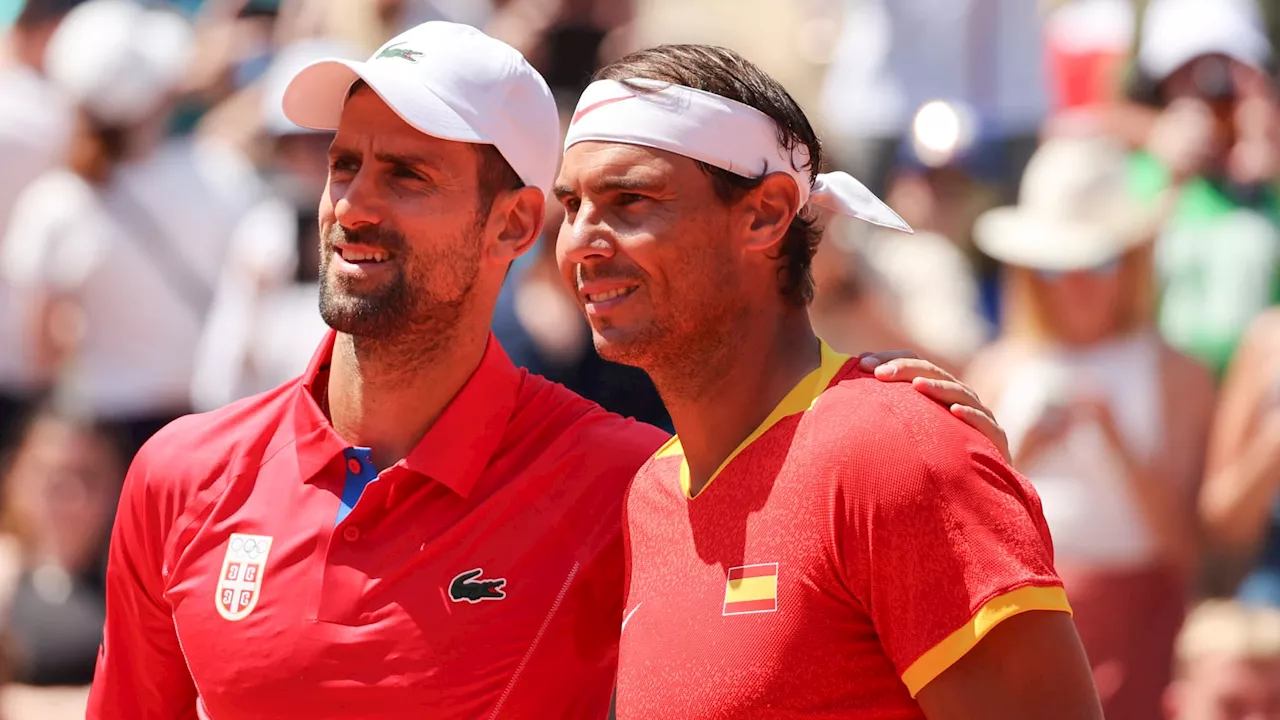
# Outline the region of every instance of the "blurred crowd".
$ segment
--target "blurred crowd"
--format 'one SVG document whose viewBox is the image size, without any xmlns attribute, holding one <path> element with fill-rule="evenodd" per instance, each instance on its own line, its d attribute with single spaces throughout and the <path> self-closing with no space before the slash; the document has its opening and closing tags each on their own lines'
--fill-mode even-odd
<svg viewBox="0 0 1280 720">
<path fill-rule="evenodd" d="M 81 717 L 101 633 L 105 544 L 125 469 L 140 444 L 169 420 L 270 389 L 301 372 L 326 329 L 317 312 L 317 202 L 326 182 L 328 135 L 291 125 L 279 107 L 290 74 L 320 56 L 366 57 L 403 29 L 433 18 L 473 24 L 520 49 L 545 76 L 567 114 L 595 68 L 636 48 L 664 42 L 707 42 L 734 47 L 784 83 L 817 124 L 837 168 L 850 171 L 883 197 L 916 229 L 909 237 L 847 222 L 831 225 L 814 265 L 818 291 L 811 313 L 819 333 L 844 352 L 910 348 L 970 382 L 1008 432 L 1015 466 L 1034 482 L 1054 537 L 1056 558 L 1110 719 L 1230 720 L 1280 718 L 1280 73 L 1280 2 L 1271 0 L 420 0 L 0 0 L 0 619 L 0 719 Z M 558 204 L 550 201 L 544 236 L 511 271 L 493 326 L 512 359 L 619 412 L 670 429 L 670 421 L 644 373 L 600 360 L 554 261 Z"/>
</svg>

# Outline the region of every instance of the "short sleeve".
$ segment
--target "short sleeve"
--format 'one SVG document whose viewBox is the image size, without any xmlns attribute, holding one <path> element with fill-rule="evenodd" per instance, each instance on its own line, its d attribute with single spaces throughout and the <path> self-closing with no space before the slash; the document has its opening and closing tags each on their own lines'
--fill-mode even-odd
<svg viewBox="0 0 1280 720">
<path fill-rule="evenodd" d="M 850 589 L 868 613 L 885 650 L 912 696 L 972 649 L 998 622 L 1028 610 L 1071 611 L 1053 566 L 1051 541 L 1038 499 L 1028 481 L 1009 467 L 988 440 L 938 407 L 936 412 L 919 412 L 919 418 L 896 421 L 873 443 L 879 468 L 871 481 L 851 479 L 845 492 L 844 564 Z"/>
</svg>

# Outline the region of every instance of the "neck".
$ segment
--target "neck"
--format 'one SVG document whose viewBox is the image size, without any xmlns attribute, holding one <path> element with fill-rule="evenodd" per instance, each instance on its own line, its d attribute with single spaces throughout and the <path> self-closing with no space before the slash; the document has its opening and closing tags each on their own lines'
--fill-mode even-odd
<svg viewBox="0 0 1280 720">
<path fill-rule="evenodd" d="M 380 469 L 390 466 L 409 454 L 479 366 L 488 341 L 488 325 L 460 322 L 459 326 L 476 326 L 478 330 L 458 333 L 442 343 L 396 342 L 356 337 L 341 333 L 336 336 L 328 383 L 329 414 L 335 431 L 350 445 L 370 448 L 374 465 Z"/>
<path fill-rule="evenodd" d="M 795 385 L 820 365 L 820 345 L 810 325 L 806 309 L 787 308 L 782 314 L 767 318 L 752 315 L 741 329 L 740 342 L 725 344 L 710 356 L 697 358 L 697 366 L 704 372 L 701 378 L 674 377 L 674 373 L 656 369 L 650 373 L 672 418 L 690 471 L 690 492 L 695 495 L 708 483 L 717 469 L 764 420 Z"/>
</svg>

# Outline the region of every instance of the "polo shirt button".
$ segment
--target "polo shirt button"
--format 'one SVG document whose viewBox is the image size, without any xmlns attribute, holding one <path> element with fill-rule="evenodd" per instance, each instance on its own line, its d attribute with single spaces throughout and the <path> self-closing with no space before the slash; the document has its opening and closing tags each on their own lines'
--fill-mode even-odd
<svg viewBox="0 0 1280 720">
<path fill-rule="evenodd" d="M 362 464 L 357 458 L 349 458 L 347 464 L 349 474 L 358 475 L 362 472 Z"/>
<path fill-rule="evenodd" d="M 349 526 L 344 529 L 343 534 L 344 539 L 350 542 L 354 542 L 360 539 L 361 533 L 358 527 L 354 526 Z"/>
</svg>

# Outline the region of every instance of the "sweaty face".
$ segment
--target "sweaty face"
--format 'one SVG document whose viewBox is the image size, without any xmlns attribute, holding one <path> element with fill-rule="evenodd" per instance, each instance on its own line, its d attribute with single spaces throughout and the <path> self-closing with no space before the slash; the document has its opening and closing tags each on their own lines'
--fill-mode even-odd
<svg viewBox="0 0 1280 720">
<path fill-rule="evenodd" d="M 710 177 L 691 160 L 665 151 L 615 143 L 581 142 L 567 150 L 554 192 L 566 211 L 557 242 L 557 259 L 564 278 L 573 288 L 591 326 L 596 350 L 606 359 L 648 369 L 677 370 L 726 344 L 743 316 L 740 258 L 731 248 L 732 210 L 717 197 Z"/>
<path fill-rule="evenodd" d="M 319 208 L 321 240 L 320 311 L 327 324 L 340 332 L 381 340 L 411 331 L 425 343 L 439 342 L 450 333 L 468 300 L 479 271 L 482 247 L 481 235 L 484 219 L 478 200 L 478 155 L 467 144 L 439 139 L 421 133 L 404 122 L 370 89 L 359 90 L 346 102 L 329 155 L 328 183 Z"/>
</svg>

